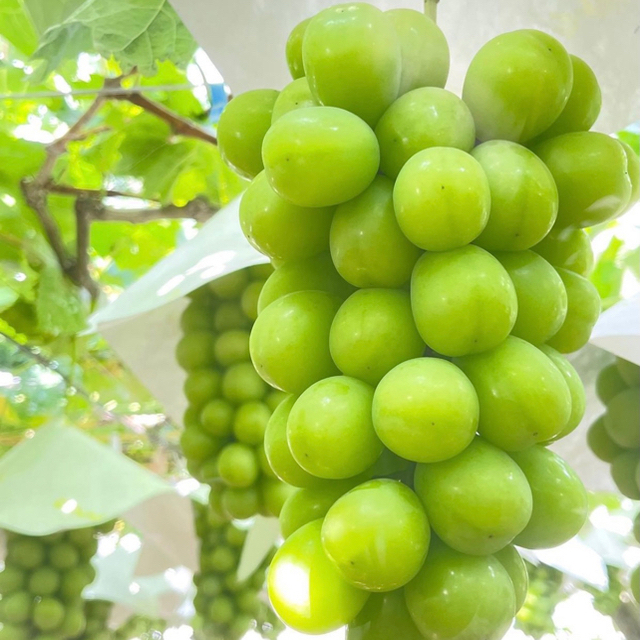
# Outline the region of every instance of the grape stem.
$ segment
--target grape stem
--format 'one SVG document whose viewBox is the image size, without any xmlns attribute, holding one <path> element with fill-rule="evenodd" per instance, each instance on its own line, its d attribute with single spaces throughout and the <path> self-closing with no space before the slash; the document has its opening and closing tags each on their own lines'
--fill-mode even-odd
<svg viewBox="0 0 640 640">
<path fill-rule="evenodd" d="M 439 0 L 424 0 L 424 13 L 435 22 L 437 18 L 437 7 Z"/>
</svg>

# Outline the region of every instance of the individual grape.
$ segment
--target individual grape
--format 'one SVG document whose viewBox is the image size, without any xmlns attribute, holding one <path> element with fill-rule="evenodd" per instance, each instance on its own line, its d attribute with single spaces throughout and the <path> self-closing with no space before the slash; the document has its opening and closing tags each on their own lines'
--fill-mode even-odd
<svg viewBox="0 0 640 640">
<path fill-rule="evenodd" d="M 612 460 L 610 469 L 612 478 L 621 494 L 633 500 L 640 500 L 640 488 L 637 483 L 636 478 L 638 471 L 639 459 L 637 450 L 631 451 L 624 451 L 620 453 Z"/>
<path fill-rule="evenodd" d="M 262 499 L 263 510 L 267 516 L 275 517 L 279 517 L 281 511 L 284 504 L 289 496 L 295 489 L 294 487 L 275 479 L 263 478 L 261 482 L 260 491 Z"/>
<path fill-rule="evenodd" d="M 25 571 L 11 564 L 6 564 L 0 574 L 0 593 L 4 595 L 20 590 L 25 586 L 27 575 Z"/>
<path fill-rule="evenodd" d="M 236 362 L 244 361 L 249 359 L 249 332 L 242 330 L 229 330 L 219 335 L 215 340 L 213 350 L 216 359 L 220 366 L 227 367 Z"/>
<path fill-rule="evenodd" d="M 214 622 L 220 624 L 230 623 L 233 619 L 235 614 L 235 610 L 231 599 L 225 596 L 220 596 L 212 601 L 208 610 L 209 618 Z"/>
<path fill-rule="evenodd" d="M 604 417 L 604 425 L 610 438 L 621 447 L 631 449 L 640 448 L 640 431 L 637 427 L 640 423 L 640 388 L 629 388 L 619 393 L 610 400 L 607 405 L 607 411 Z"/>
<path fill-rule="evenodd" d="M 299 394 L 316 381 L 338 373 L 329 353 L 329 334 L 332 320 L 340 305 L 340 299 L 336 296 L 320 291 L 300 291 L 285 296 L 272 303 L 260 313 L 253 327 L 250 342 L 251 358 L 260 376 L 271 385 L 290 393 Z"/>
<path fill-rule="evenodd" d="M 533 497 L 533 508 L 531 517 L 527 525 L 514 541 L 517 546 L 536 549 L 554 547 L 567 541 L 577 534 L 584 524 L 588 514 L 588 503 L 586 491 L 578 476 L 560 456 L 541 446 L 533 446 L 526 450 L 509 454 L 523 471 L 530 486 Z"/>
<path fill-rule="evenodd" d="M 364 606 L 369 594 L 347 583 L 341 576 L 322 548 L 321 535 L 322 520 L 317 520 L 305 525 L 285 540 L 273 559 L 267 578 L 268 591 L 271 604 L 278 616 L 291 628 L 302 633 L 321 634 L 335 630 L 350 622 Z"/>
<path fill-rule="evenodd" d="M 258 302 L 260 294 L 264 285 L 265 281 L 259 280 L 250 283 L 245 289 L 240 300 L 240 305 L 243 312 L 252 322 L 256 320 L 258 313 Z"/>
<path fill-rule="evenodd" d="M 419 462 L 435 462 L 448 459 L 458 454 L 470 444 L 474 437 L 478 423 L 479 409 L 477 395 L 471 383 L 461 370 L 449 362 L 434 358 L 418 358 L 403 362 L 390 371 L 381 381 L 375 391 L 372 409 L 374 426 L 378 436 L 385 446 L 398 455 L 408 460 Z"/>
<path fill-rule="evenodd" d="M 568 387 L 571 398 L 571 414 L 565 427 L 554 439 L 559 439 L 566 436 L 577 428 L 585 414 L 586 406 L 586 394 L 584 386 L 578 373 L 568 360 L 558 352 L 545 345 L 541 345 L 540 350 L 547 355 L 556 366 L 562 375 Z"/>
<path fill-rule="evenodd" d="M 427 560 L 415 579 L 405 589 L 405 597 L 408 610 L 415 624 L 425 638 L 443 638 L 461 640 L 500 640 L 509 628 L 515 613 L 515 597 L 513 584 L 506 570 L 494 556 L 479 557 L 466 555 L 455 551 L 436 541 L 432 541 Z"/>
<path fill-rule="evenodd" d="M 397 178 L 393 192 L 393 202 L 398 223 L 403 232 L 412 243 L 428 251 L 447 251 L 462 247 L 477 238 L 488 222 L 491 203 L 489 182 L 480 164 L 470 155 L 456 148 L 432 147 L 414 154 L 404 165 Z"/>
<path fill-rule="evenodd" d="M 49 563 L 54 569 L 63 570 L 69 569 L 77 565 L 80 561 L 78 549 L 73 545 L 67 542 L 59 542 L 50 548 L 49 553 Z"/>
<path fill-rule="evenodd" d="M 506 270 L 514 285 L 518 304 L 518 314 L 511 333 L 535 345 L 541 345 L 558 332 L 566 318 L 568 304 L 567 293 L 562 280 L 555 269 L 545 260 L 533 251 L 522 251 L 518 252 L 501 252 L 494 254 Z"/>
<path fill-rule="evenodd" d="M 280 403 L 284 401 L 289 395 L 285 392 L 276 389 L 272 389 L 265 398 L 265 402 L 272 412 L 278 407 Z"/>
<path fill-rule="evenodd" d="M 222 378 L 222 394 L 228 401 L 234 404 L 239 404 L 250 401 L 262 399 L 267 391 L 267 387 L 250 362 L 241 362 L 233 365 L 227 369 Z"/>
<path fill-rule="evenodd" d="M 475 126 L 472 115 L 464 102 L 454 94 L 444 89 L 427 86 L 410 91 L 394 102 L 384 113 L 376 126 L 375 131 L 380 147 L 380 170 L 392 179 L 396 178 L 407 161 L 417 153 L 425 149 L 435 147 L 451 147 L 467 152 L 471 151 L 475 142 Z"/>
<path fill-rule="evenodd" d="M 281 116 L 293 110 L 316 106 L 320 106 L 318 102 L 312 96 L 308 81 L 305 77 L 299 77 L 287 85 L 280 93 L 274 104 L 272 115 L 272 123 L 276 122 Z"/>
<path fill-rule="evenodd" d="M 352 294 L 342 305 L 336 314 L 330 331 L 330 349 L 333 360 L 344 375 L 354 377 L 374 386 L 393 368 L 406 360 L 419 357 L 424 351 L 425 345 L 416 328 L 413 318 L 409 292 L 393 289 L 361 289 Z"/>
<path fill-rule="evenodd" d="M 247 269 L 250 276 L 258 280 L 263 281 L 267 279 L 273 272 L 274 269 L 271 263 L 263 263 L 261 264 L 255 264 L 251 266 Z"/>
<path fill-rule="evenodd" d="M 43 564 L 45 556 L 45 551 L 41 542 L 36 539 L 28 537 L 21 537 L 11 542 L 9 550 L 9 556 L 11 563 L 22 569 L 34 569 Z"/>
<path fill-rule="evenodd" d="M 20 624 L 25 622 L 30 618 L 32 609 L 33 597 L 25 591 L 16 591 L 2 598 L 2 612 L 3 620 L 10 624 Z"/>
<path fill-rule="evenodd" d="M 571 353 L 581 348 L 588 342 L 593 328 L 599 316 L 601 305 L 600 297 L 596 288 L 589 280 L 570 271 L 563 269 L 557 269 L 567 292 L 567 315 L 561 327 L 548 341 L 548 345 L 563 353 Z"/>
<path fill-rule="evenodd" d="M 450 59 L 449 49 L 445 36 L 437 24 L 422 12 L 403 8 L 386 11 L 385 16 L 391 23 L 395 29 L 400 42 L 402 65 L 399 96 L 419 87 L 444 87 L 449 73 Z"/>
<path fill-rule="evenodd" d="M 543 142 L 534 146 L 533 150 L 544 162 L 551 172 L 558 188 L 559 200 L 558 214 L 556 224 L 559 228 L 591 226 L 614 218 L 622 212 L 630 198 L 631 182 L 627 173 L 627 160 L 624 150 L 616 140 L 605 134 L 593 132 L 577 132 L 563 135 Z"/>
<path fill-rule="evenodd" d="M 412 309 L 418 330 L 428 346 L 439 353 L 448 356 L 458 356 L 485 351 L 497 346 L 507 337 L 515 322 L 517 314 L 517 298 L 513 284 L 506 271 L 494 257 L 479 247 L 467 246 L 449 252 L 436 254 L 425 253 L 418 261 L 414 269 L 411 284 Z M 483 309 L 482 314 L 478 314 L 477 309 Z"/>
<path fill-rule="evenodd" d="M 289 35 L 286 45 L 286 58 L 288 67 L 292 77 L 295 79 L 302 78 L 305 74 L 302 55 L 302 45 L 305 33 L 311 18 L 307 18 L 296 25 Z"/>
<path fill-rule="evenodd" d="M 198 331 L 185 334 L 179 342 L 176 348 L 176 359 L 179 365 L 184 369 L 188 371 L 213 365 L 215 361 L 214 354 L 214 350 L 215 334 L 205 331 Z"/>
<path fill-rule="evenodd" d="M 415 577 L 425 560 L 429 546 L 430 536 L 429 522 L 420 501 L 413 491 L 398 481 L 386 479 L 370 481 L 360 485 L 337 500 L 328 511 L 322 525 L 322 542 L 324 550 L 337 567 L 342 577 L 355 586 L 370 591 L 389 591 L 402 587 Z"/>
<path fill-rule="evenodd" d="M 194 427 L 189 427 L 182 432 L 180 439 L 180 446 L 185 456 L 189 459 L 199 463 L 202 463 L 211 457 L 216 455 L 220 449 L 220 440 L 209 435 L 198 428 Z"/>
<path fill-rule="evenodd" d="M 507 545 L 506 547 L 494 553 L 494 557 L 501 563 L 508 573 L 514 586 L 515 598 L 515 609 L 516 613 L 521 609 L 527 595 L 529 583 L 529 578 L 526 565 L 516 548 L 512 545 Z"/>
<path fill-rule="evenodd" d="M 209 399 L 218 395 L 221 384 L 221 377 L 218 371 L 208 368 L 192 369 L 188 374 L 183 387 L 184 394 L 189 402 L 196 407 L 202 407 Z"/>
<path fill-rule="evenodd" d="M 86 618 L 83 610 L 81 606 L 77 606 L 72 608 L 68 607 L 65 611 L 65 615 L 62 623 L 60 627 L 60 632 L 64 637 L 71 638 L 76 638 L 86 629 Z"/>
<path fill-rule="evenodd" d="M 210 331 L 213 327 L 213 313 L 210 304 L 199 301 L 190 302 L 181 315 L 180 324 L 182 331 L 186 333 L 200 331 Z"/>
<path fill-rule="evenodd" d="M 475 439 L 466 449 L 456 456 L 441 462 L 417 465 L 415 475 L 415 490 L 424 505 L 431 526 L 440 539 L 454 550 L 473 555 L 487 555 L 500 550 L 512 541 L 526 526 L 532 511 L 532 495 L 524 474 L 506 453 L 481 439 Z"/>
<path fill-rule="evenodd" d="M 241 520 L 252 517 L 259 511 L 261 502 L 260 495 L 256 487 L 240 488 L 229 487 L 222 493 L 222 507 L 225 513 L 229 518 Z"/>
<path fill-rule="evenodd" d="M 216 297 L 225 300 L 234 300 L 240 296 L 250 280 L 246 270 L 241 269 L 226 274 L 216 279 L 209 282 L 207 286 L 214 293 Z"/>
<path fill-rule="evenodd" d="M 29 630 L 27 627 L 15 625 L 8 623 L 4 623 L 0 629 L 0 640 L 30 640 Z"/>
<path fill-rule="evenodd" d="M 272 412 L 263 402 L 252 401 L 245 403 L 239 407 L 234 417 L 233 430 L 235 436 L 238 441 L 245 444 L 255 446 L 261 444 L 263 440 L 266 427 Z"/>
<path fill-rule="evenodd" d="M 215 329 L 221 332 L 234 329 L 244 329 L 249 327 L 250 323 L 239 304 L 235 302 L 224 302 L 218 306 L 214 316 L 214 325 Z"/>
<path fill-rule="evenodd" d="M 364 607 L 349 625 L 346 640 L 388 640 L 395 637 L 404 640 L 423 640 L 424 636 L 419 632 L 409 614 L 402 589 L 389 592 L 371 595 Z"/>
<path fill-rule="evenodd" d="M 36 596 L 46 596 L 53 595 L 58 590 L 60 583 L 60 574 L 55 570 L 45 565 L 34 570 L 30 575 L 28 585 L 29 592 Z"/>
<path fill-rule="evenodd" d="M 259 474 L 258 462 L 255 454 L 252 448 L 244 444 L 238 443 L 232 443 L 226 445 L 220 453 L 218 460 L 218 469 L 221 477 L 224 482 L 233 487 L 242 488 L 247 488 L 254 484 Z"/>
<path fill-rule="evenodd" d="M 571 394 L 562 374 L 553 362 L 540 350 L 523 340 L 511 336 L 499 346 L 491 351 L 459 358 L 455 362 L 470 379 L 478 395 L 480 410 L 479 433 L 491 443 L 507 451 L 520 451 L 540 442 L 545 442 L 557 435 L 565 428 L 571 415 Z"/>
<path fill-rule="evenodd" d="M 553 228 L 539 243 L 532 247 L 532 250 L 539 254 L 555 267 L 566 269 L 587 278 L 593 270 L 594 258 L 588 234 L 584 229 L 570 228 L 561 229 Z"/>
<path fill-rule="evenodd" d="M 596 121 L 601 109 L 602 100 L 601 91 L 596 77 L 590 66 L 580 58 L 574 55 L 570 55 L 573 73 L 573 83 L 569 98 L 558 118 L 535 140 L 538 141 L 547 139 L 571 132 L 588 131 Z"/>
<path fill-rule="evenodd" d="M 278 405 L 270 417 L 264 437 L 264 449 L 270 466 L 278 478 L 294 487 L 307 487 L 316 485 L 320 482 L 316 477 L 311 475 L 300 466 L 293 457 L 287 441 L 287 421 L 292 408 L 296 400 L 296 396 L 290 395 Z"/>
<path fill-rule="evenodd" d="M 624 449 L 614 442 L 609 435 L 605 426 L 605 416 L 603 414 L 594 421 L 587 432 L 587 442 L 589 447 L 596 457 L 605 462 L 611 463 Z"/>
<path fill-rule="evenodd" d="M 344 376 L 336 376 L 323 379 L 310 386 L 296 401 L 291 410 L 287 424 L 287 439 L 293 457 L 303 469 L 320 478 L 331 479 L 342 479 L 354 476 L 364 471 L 375 462 L 382 452 L 383 447 L 374 430 L 371 415 L 373 389 L 363 381 Z"/>
<path fill-rule="evenodd" d="M 271 124 L 271 117 L 274 104 L 278 95 L 277 91 L 269 89 L 258 89 L 241 94 L 232 99 L 227 105 L 221 115 L 217 127 L 218 147 L 223 158 L 235 171 L 244 177 L 252 178 L 258 174 L 263 168 L 261 149 L 264 137 Z"/>
<path fill-rule="evenodd" d="M 244 193 L 240 205 L 240 222 L 244 234 L 252 245 L 271 259 L 284 261 L 297 260 L 313 256 L 329 248 L 329 234 L 334 210 L 331 206 L 312 209 L 291 204 L 275 193 L 269 184 L 265 173 L 261 172 L 252 182 Z"/>
<path fill-rule="evenodd" d="M 623 212 L 628 211 L 640 198 L 640 158 L 636 152 L 625 142 L 621 140 L 618 140 L 624 150 L 627 160 L 627 171 L 631 184 L 631 190 L 629 199 Z"/>
<path fill-rule="evenodd" d="M 325 207 L 335 205 L 353 198 L 365 189 L 376 175 L 379 165 L 379 147 L 373 131 L 358 117 L 347 111 L 333 107 L 310 107 L 289 112 L 280 117 L 266 134 L 262 149 L 266 177 L 275 192 L 290 203 L 303 207 Z"/>
<path fill-rule="evenodd" d="M 52 631 L 60 627 L 64 621 L 65 611 L 64 605 L 60 601 L 53 598 L 45 597 L 35 603 L 33 607 L 33 623 L 40 631 Z"/>
<path fill-rule="evenodd" d="M 71 568 L 63 573 L 61 583 L 60 594 L 68 601 L 80 598 L 84 588 L 94 580 L 95 576 L 95 570 L 89 564 L 82 564 Z"/>
<path fill-rule="evenodd" d="M 472 59 L 465 78 L 462 97 L 469 107 L 475 119 L 478 137 L 481 141 L 500 139 L 523 143 L 542 133 L 558 118 L 567 103 L 572 89 L 573 75 L 571 60 L 565 49 L 555 38 L 538 30 L 522 29 L 499 35 L 485 44 Z"/>
<path fill-rule="evenodd" d="M 365 3 L 338 4 L 323 10 L 314 16 L 307 27 L 302 47 L 304 68 L 313 95 L 320 104 L 345 109 L 355 114 L 373 127 L 387 107 L 396 99 L 399 90 L 402 70 L 402 58 L 400 42 L 394 26 L 379 9 Z"/>
<path fill-rule="evenodd" d="M 503 140 L 492 140 L 479 145 L 472 151 L 472 155 L 479 163 L 487 177 L 490 189 L 491 205 L 488 222 L 474 243 L 490 251 L 521 251 L 529 248 L 544 239 L 556 221 L 558 208 L 558 191 L 550 171 L 542 161 L 530 150 L 514 142 Z"/>
<path fill-rule="evenodd" d="M 421 252 L 403 234 L 397 222 L 393 205 L 393 182 L 384 176 L 378 175 L 366 190 L 351 200 L 338 206 L 331 225 L 330 238 L 331 257 L 336 269 L 347 282 L 358 287 L 400 287 L 410 279 L 411 272 Z"/>
<path fill-rule="evenodd" d="M 234 410 L 232 405 L 226 400 L 219 398 L 215 398 L 205 405 L 200 416 L 201 428 L 209 435 L 220 437 L 228 437 L 232 432 Z"/>
<path fill-rule="evenodd" d="M 619 357 L 616 357 L 616 366 L 621 377 L 628 386 L 640 386 L 640 367 L 634 363 Z"/>
<path fill-rule="evenodd" d="M 258 303 L 258 310 L 260 314 L 268 305 L 290 293 L 314 290 L 330 293 L 345 299 L 354 291 L 354 287 L 348 283 L 339 275 L 334 266 L 330 254 L 327 252 L 305 259 L 287 262 L 278 267 L 267 280 L 261 292 Z"/>
</svg>

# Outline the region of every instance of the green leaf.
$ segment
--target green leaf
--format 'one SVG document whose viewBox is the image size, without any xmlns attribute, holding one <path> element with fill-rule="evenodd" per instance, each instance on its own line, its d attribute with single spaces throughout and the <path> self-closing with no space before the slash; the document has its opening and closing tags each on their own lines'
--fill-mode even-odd
<svg viewBox="0 0 640 640">
<path fill-rule="evenodd" d="M 618 256 L 624 244 L 622 240 L 614 236 L 605 250 L 599 258 L 590 279 L 598 291 L 602 300 L 603 309 L 609 308 L 613 304 L 619 300 L 621 291 L 624 272 L 624 266 L 619 264 Z"/>
<path fill-rule="evenodd" d="M 55 336 L 60 335 L 74 335 L 83 329 L 85 325 L 85 311 L 77 289 L 64 278 L 59 268 L 51 266 L 46 268 L 41 272 L 36 301 L 36 311 L 39 329 L 43 333 Z"/>
<path fill-rule="evenodd" d="M 82 4 L 83 0 L 24 0 L 25 4 L 37 33 L 40 36 L 49 28 L 60 23 Z"/>
<path fill-rule="evenodd" d="M 35 50 L 38 43 L 38 38 L 32 22 L 25 8 L 25 2 L 22 0 L 3 0 L 0 3 L 0 35 L 13 44 L 23 55 L 30 56 Z"/>
<path fill-rule="evenodd" d="M 41 144 L 15 138 L 0 131 L 0 185 L 5 184 L 14 189 L 21 179 L 35 174 L 43 163 L 46 155 L 44 148 Z"/>
</svg>

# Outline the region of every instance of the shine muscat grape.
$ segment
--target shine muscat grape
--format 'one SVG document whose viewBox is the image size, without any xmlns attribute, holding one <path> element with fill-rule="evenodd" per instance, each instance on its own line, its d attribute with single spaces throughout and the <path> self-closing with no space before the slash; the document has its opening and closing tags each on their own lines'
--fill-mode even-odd
<svg viewBox="0 0 640 640">
<path fill-rule="evenodd" d="M 579 531 L 587 515 L 587 493 L 574 471 L 546 446 L 574 430 L 584 414 L 584 387 L 564 355 L 583 347 L 600 312 L 599 296 L 588 278 L 594 259 L 584 227 L 620 216 L 639 198 L 637 157 L 617 139 L 589 131 L 600 111 L 601 93 L 592 70 L 546 33 L 523 29 L 499 36 L 482 47 L 469 66 L 461 99 L 446 90 L 450 51 L 439 27 L 423 14 L 408 9 L 383 12 L 366 3 L 348 3 L 324 9 L 295 27 L 285 49 L 293 81 L 278 96 L 260 89 L 232 99 L 219 124 L 221 151 L 243 174 L 255 176 L 240 204 L 240 223 L 249 242 L 271 260 L 275 269 L 263 285 L 249 342 L 250 357 L 261 379 L 287 395 L 269 419 L 264 440 L 267 463 L 278 478 L 295 488 L 279 513 L 284 542 L 271 562 L 267 585 L 273 609 L 286 624 L 303 633 L 321 634 L 348 625 L 348 639 L 499 640 L 526 598 L 527 572 L 515 545 L 542 549 L 564 543 Z"/>
</svg>

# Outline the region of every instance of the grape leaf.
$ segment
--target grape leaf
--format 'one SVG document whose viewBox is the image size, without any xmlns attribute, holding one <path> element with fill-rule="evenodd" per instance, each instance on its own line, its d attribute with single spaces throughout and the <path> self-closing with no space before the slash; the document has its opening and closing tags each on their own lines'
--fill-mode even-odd
<svg viewBox="0 0 640 640">
<path fill-rule="evenodd" d="M 28 56 L 34 52 L 38 43 L 38 38 L 33 25 L 25 9 L 23 0 L 3 0 L 0 3 L 0 35 L 10 42 L 22 53 Z"/>
<path fill-rule="evenodd" d="M 52 266 L 44 268 L 41 272 L 35 305 L 39 329 L 43 333 L 55 336 L 60 335 L 72 335 L 82 330 L 85 325 L 85 312 L 77 289 L 64 278 L 59 268 Z"/>
</svg>

